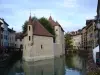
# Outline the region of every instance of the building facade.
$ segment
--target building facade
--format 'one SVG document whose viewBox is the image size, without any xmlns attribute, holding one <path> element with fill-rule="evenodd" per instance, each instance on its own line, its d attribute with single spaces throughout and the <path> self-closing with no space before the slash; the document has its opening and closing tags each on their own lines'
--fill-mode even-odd
<svg viewBox="0 0 100 75">
<path fill-rule="evenodd" d="M 15 31 L 12 29 L 8 28 L 9 25 L 5 22 L 5 20 L 0 18 L 1 21 L 2 19 L 3 23 L 1 26 L 1 46 L 7 47 L 10 46 L 15 46 Z"/>
<path fill-rule="evenodd" d="M 97 35 L 98 33 L 96 29 L 96 22 L 95 21 L 97 20 L 93 19 L 91 20 L 87 20 L 86 23 L 87 27 L 86 25 L 87 37 L 87 48 L 95 49 L 94 48 L 98 45 L 97 42 L 98 44 L 98 39 Z"/>
<path fill-rule="evenodd" d="M 16 34 L 15 39 L 16 43 L 15 41 L 16 45 L 16 48 L 23 48 L 23 37 L 21 32 L 17 33 Z"/>
<path fill-rule="evenodd" d="M 16 46 L 15 43 L 16 45 L 15 37 L 15 33 L 16 33 L 13 29 L 12 27 L 12 29 L 8 28 L 8 46 L 16 47 L 14 46 Z"/>
<path fill-rule="evenodd" d="M 62 35 L 62 28 L 59 23 L 53 21 L 50 15 L 49 21 L 54 29 L 55 29 L 56 33 L 55 31 L 56 35 L 57 35 L 55 40 L 56 40 L 54 43 L 53 36 L 53 35 L 46 30 L 43 26 L 44 25 L 41 25 L 39 21 L 35 19 L 33 22 L 30 15 L 28 23 L 27 28 L 28 29 L 26 33 L 24 33 L 23 38 L 23 59 L 26 61 L 34 61 L 46 59 L 53 58 L 56 56 L 59 56 L 64 54 L 64 50 L 61 49 L 64 49 L 64 40 L 63 42 L 64 38 L 64 30 Z"/>
<path fill-rule="evenodd" d="M 85 51 L 87 47 L 87 36 L 86 27 L 83 27 L 82 30 L 82 37 L 81 35 L 82 43 L 82 47 Z"/>
<path fill-rule="evenodd" d="M 54 29 L 56 36 L 54 44 L 54 55 L 57 56 L 64 54 L 65 54 L 65 48 L 64 35 L 64 31 L 60 24 L 56 21 L 56 22 L 53 20 L 51 16 L 50 16 L 48 21 L 49 21 L 52 26 L 53 30 Z"/>
<path fill-rule="evenodd" d="M 81 30 L 77 30 L 79 31 L 75 31 L 70 33 L 72 38 L 72 41 L 73 49 L 78 49 L 82 46 L 82 42 L 81 35 L 82 37 L 81 33 Z"/>
</svg>

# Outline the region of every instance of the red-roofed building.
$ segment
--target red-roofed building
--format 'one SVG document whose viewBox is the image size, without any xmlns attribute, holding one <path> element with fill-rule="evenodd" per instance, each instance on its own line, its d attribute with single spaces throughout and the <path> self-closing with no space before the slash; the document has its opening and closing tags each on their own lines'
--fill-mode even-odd
<svg viewBox="0 0 100 75">
<path fill-rule="evenodd" d="M 24 34 L 23 41 L 23 57 L 25 61 L 35 61 L 49 58 L 53 58 L 54 57 L 53 44 L 53 35 L 46 30 L 43 26 L 44 25 L 41 25 L 37 19 L 36 19 L 32 21 L 31 16 L 29 18 L 29 22 L 27 26 L 27 30 L 28 29 L 26 33 Z"/>
<path fill-rule="evenodd" d="M 46 59 L 50 58 L 54 58 L 55 55 L 59 56 L 65 53 L 61 50 L 64 49 L 64 43 L 63 45 L 64 41 L 63 42 L 64 38 L 64 32 L 61 26 L 58 22 L 54 22 L 52 19 L 52 17 L 49 18 L 49 21 L 54 29 L 56 29 L 55 32 L 56 34 L 57 32 L 56 37 L 56 41 L 54 44 L 53 39 L 53 35 L 50 33 L 49 33 L 47 29 L 46 30 L 42 24 L 41 26 L 41 23 L 36 19 L 33 20 L 33 22 L 30 15 L 27 27 L 27 30 L 25 34 L 23 34 L 23 57 L 25 61 L 34 61 Z"/>
<path fill-rule="evenodd" d="M 54 46 L 54 51 L 55 49 L 54 53 L 56 53 L 53 55 L 58 56 L 64 54 L 65 54 L 65 50 L 64 37 L 64 31 L 60 24 L 56 21 L 56 22 L 53 20 L 51 16 L 50 16 L 48 20 L 50 23 L 52 27 L 55 31 L 56 36 Z"/>
</svg>

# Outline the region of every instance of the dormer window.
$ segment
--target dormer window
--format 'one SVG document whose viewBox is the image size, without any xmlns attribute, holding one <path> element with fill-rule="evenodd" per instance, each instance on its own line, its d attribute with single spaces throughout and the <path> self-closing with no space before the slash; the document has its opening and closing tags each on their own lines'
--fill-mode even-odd
<svg viewBox="0 0 100 75">
<path fill-rule="evenodd" d="M 29 32 L 30 30 L 30 25 L 29 27 Z"/>
</svg>

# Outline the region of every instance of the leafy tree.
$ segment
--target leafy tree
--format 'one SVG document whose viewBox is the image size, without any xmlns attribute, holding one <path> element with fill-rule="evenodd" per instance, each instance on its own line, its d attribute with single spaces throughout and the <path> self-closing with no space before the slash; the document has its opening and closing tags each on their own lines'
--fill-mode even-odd
<svg viewBox="0 0 100 75">
<path fill-rule="evenodd" d="M 53 35 L 55 35 L 54 29 L 52 28 L 50 23 L 49 22 L 46 18 L 43 17 L 39 19 L 39 21 L 49 32 Z"/>
<path fill-rule="evenodd" d="M 27 27 L 28 21 L 25 21 L 23 26 L 22 27 L 22 31 L 24 34 L 27 30 Z"/>
<path fill-rule="evenodd" d="M 65 35 L 65 49 L 72 48 L 73 48 L 71 35 L 67 33 Z"/>
</svg>

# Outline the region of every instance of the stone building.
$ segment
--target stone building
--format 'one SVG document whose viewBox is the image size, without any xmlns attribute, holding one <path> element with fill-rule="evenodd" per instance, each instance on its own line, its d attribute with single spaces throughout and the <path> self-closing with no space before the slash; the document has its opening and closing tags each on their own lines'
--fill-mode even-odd
<svg viewBox="0 0 100 75">
<path fill-rule="evenodd" d="M 87 44 L 87 38 L 86 27 L 83 27 L 82 30 L 81 34 L 82 32 L 81 40 L 82 38 L 82 47 L 85 51 L 86 50 Z"/>
<path fill-rule="evenodd" d="M 92 49 L 96 47 L 98 45 L 97 42 L 98 39 L 97 34 L 98 33 L 96 29 L 96 20 L 94 19 L 90 19 L 92 20 L 87 20 L 86 22 L 86 26 L 87 38 L 87 47 L 91 48 Z"/>
<path fill-rule="evenodd" d="M 17 33 L 16 34 L 15 38 L 16 44 L 16 48 L 23 48 L 23 37 L 21 32 Z"/>
<path fill-rule="evenodd" d="M 64 54 L 65 54 L 65 49 L 64 36 L 64 31 L 60 24 L 56 21 L 56 22 L 53 20 L 51 16 L 50 16 L 48 21 L 51 23 L 52 27 L 55 31 L 56 37 L 54 44 L 54 55 L 57 56 Z"/>
<path fill-rule="evenodd" d="M 81 39 L 81 30 L 77 30 L 79 31 L 75 31 L 70 33 L 72 38 L 72 41 L 73 49 L 79 49 L 80 48 L 82 44 L 80 43 L 82 42 Z"/>
<path fill-rule="evenodd" d="M 8 28 L 8 46 L 12 46 L 15 47 L 16 46 L 15 43 L 16 45 L 15 40 L 15 33 L 16 33 L 13 29 L 12 27 L 12 29 Z"/>
<path fill-rule="evenodd" d="M 24 32 L 23 39 L 23 59 L 26 61 L 34 61 L 41 60 L 45 59 L 54 58 L 54 56 L 59 56 L 64 54 L 64 49 L 63 51 L 64 47 L 64 32 L 62 28 L 59 23 L 53 21 L 51 17 L 49 19 L 50 23 L 51 23 L 53 28 L 54 28 L 56 32 L 55 32 L 57 36 L 56 35 L 56 40 L 54 43 L 53 39 L 53 35 L 46 30 L 43 26 L 43 25 L 40 24 L 38 20 L 35 19 L 33 22 L 30 15 L 27 27 L 27 30 L 25 34 Z"/>
</svg>

